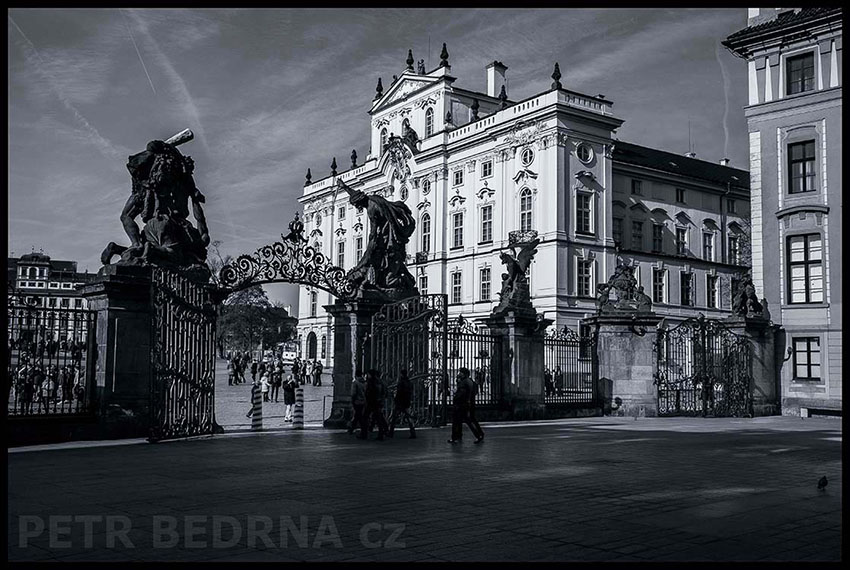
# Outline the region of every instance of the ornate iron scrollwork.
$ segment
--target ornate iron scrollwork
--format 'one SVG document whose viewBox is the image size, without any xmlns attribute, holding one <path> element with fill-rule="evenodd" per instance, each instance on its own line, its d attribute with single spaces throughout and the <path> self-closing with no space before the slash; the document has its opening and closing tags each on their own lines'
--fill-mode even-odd
<svg viewBox="0 0 850 570">
<path fill-rule="evenodd" d="M 263 283 L 284 281 L 304 284 L 328 291 L 337 298 L 345 300 L 353 298 L 356 291 L 354 285 L 347 277 L 345 269 L 332 265 L 326 256 L 312 246 L 307 245 L 300 234 L 291 232 L 288 236 L 281 236 L 283 240 L 259 248 L 253 255 L 241 255 L 234 261 L 224 266 L 219 273 L 220 287 L 234 291 Z"/>
</svg>

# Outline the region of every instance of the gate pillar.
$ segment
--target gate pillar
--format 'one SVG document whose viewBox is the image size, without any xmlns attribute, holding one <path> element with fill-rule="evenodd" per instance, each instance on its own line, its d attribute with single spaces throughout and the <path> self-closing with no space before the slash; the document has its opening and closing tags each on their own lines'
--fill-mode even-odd
<svg viewBox="0 0 850 570">
<path fill-rule="evenodd" d="M 779 393 L 779 368 L 777 364 L 776 341 L 776 335 L 779 327 L 771 323 L 768 319 L 756 317 L 735 316 L 727 318 L 724 322 L 727 328 L 733 332 L 748 339 L 751 347 L 752 366 L 751 370 L 753 381 L 752 389 L 753 403 L 753 416 L 777 415 L 781 413 Z"/>
<path fill-rule="evenodd" d="M 617 415 L 653 417 L 657 415 L 657 390 L 654 383 L 656 328 L 661 319 L 655 313 L 645 313 L 604 314 L 592 317 L 584 321 L 595 327 L 598 335 L 597 353 L 598 357 L 597 393 L 603 397 L 603 408 L 606 414 L 613 413 Z"/>
<path fill-rule="evenodd" d="M 370 366 L 368 344 L 368 336 L 371 330 L 372 316 L 382 307 L 381 303 L 363 300 L 347 301 L 338 300 L 335 304 L 324 306 L 325 310 L 333 317 L 334 327 L 334 369 L 332 410 L 330 417 L 324 420 L 323 425 L 328 428 L 346 428 L 352 418 L 350 399 L 351 384 L 356 370 L 360 368 L 363 372 Z"/>
<path fill-rule="evenodd" d="M 84 286 L 81 291 L 83 297 L 87 299 L 89 307 L 97 312 L 96 346 L 97 358 L 95 373 L 94 397 L 102 438 L 147 437 L 149 430 L 150 412 L 151 354 L 151 270 L 145 267 L 107 265 L 101 269 L 96 280 Z"/>
<path fill-rule="evenodd" d="M 502 338 L 501 360 L 500 366 L 502 381 L 503 398 L 511 409 L 511 420 L 529 420 L 544 419 L 546 414 L 544 385 L 541 372 L 544 368 L 544 336 L 546 327 L 554 321 L 550 319 L 538 320 L 535 312 L 507 310 L 503 313 L 490 316 L 482 321 L 495 334 Z"/>
</svg>

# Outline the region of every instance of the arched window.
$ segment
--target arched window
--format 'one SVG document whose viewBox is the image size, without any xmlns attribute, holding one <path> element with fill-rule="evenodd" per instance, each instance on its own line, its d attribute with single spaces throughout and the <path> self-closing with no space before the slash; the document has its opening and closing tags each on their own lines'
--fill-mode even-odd
<svg viewBox="0 0 850 570">
<path fill-rule="evenodd" d="M 322 335 L 321 340 L 321 349 L 320 356 L 321 360 L 326 358 L 327 350 L 327 339 L 326 335 Z"/>
<path fill-rule="evenodd" d="M 313 291 L 310 294 L 310 317 L 316 317 L 317 313 L 317 292 Z"/>
<path fill-rule="evenodd" d="M 532 193 L 527 187 L 520 192 L 520 231 L 530 231 L 532 228 Z"/>
<path fill-rule="evenodd" d="M 316 359 L 317 355 L 317 338 L 315 332 L 309 332 L 307 339 L 307 359 Z"/>
<path fill-rule="evenodd" d="M 426 111 L 425 116 L 425 136 L 427 137 L 433 135 L 434 125 L 434 113 L 433 108 L 429 107 Z"/>
<path fill-rule="evenodd" d="M 381 130 L 380 141 L 380 154 L 382 154 L 387 144 L 387 129 L 385 128 Z"/>
<path fill-rule="evenodd" d="M 426 252 L 430 251 L 431 218 L 430 220 L 430 214 L 426 213 L 422 215 L 421 224 L 422 229 L 421 240 L 422 238 L 421 247 L 421 251 Z"/>
</svg>

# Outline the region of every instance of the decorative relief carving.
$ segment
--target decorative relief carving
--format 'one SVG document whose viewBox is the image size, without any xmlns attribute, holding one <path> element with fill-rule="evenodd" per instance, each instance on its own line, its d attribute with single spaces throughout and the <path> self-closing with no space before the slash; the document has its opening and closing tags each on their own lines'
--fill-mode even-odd
<svg viewBox="0 0 850 570">
<path fill-rule="evenodd" d="M 433 95 L 428 97 L 419 99 L 412 105 L 416 108 L 420 109 L 425 107 L 429 105 L 433 105 L 437 103 L 437 99 Z"/>
<path fill-rule="evenodd" d="M 466 162 L 467 171 L 470 173 L 475 173 L 476 161 L 475 159 Z"/>
<path fill-rule="evenodd" d="M 509 144 L 513 147 L 522 146 L 529 144 L 538 138 L 540 133 L 540 128 L 539 123 L 535 121 L 530 122 L 519 120 L 514 126 L 511 132 L 505 137 L 504 142 Z"/>
<path fill-rule="evenodd" d="M 456 195 L 449 199 L 449 204 L 454 208 L 461 204 L 465 203 L 466 199 L 462 196 L 460 194 L 456 194 Z"/>
</svg>

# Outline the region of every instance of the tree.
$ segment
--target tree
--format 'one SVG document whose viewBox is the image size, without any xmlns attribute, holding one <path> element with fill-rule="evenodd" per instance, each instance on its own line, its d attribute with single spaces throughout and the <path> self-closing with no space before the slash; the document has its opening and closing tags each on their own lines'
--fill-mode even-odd
<svg viewBox="0 0 850 570">
<path fill-rule="evenodd" d="M 220 286 L 219 273 L 223 267 L 232 261 L 232 256 L 228 255 L 224 256 L 220 253 L 221 240 L 215 240 L 210 245 L 210 252 L 207 258 L 207 264 L 211 274 L 211 283 L 216 286 Z"/>
<path fill-rule="evenodd" d="M 290 339 L 294 334 L 297 319 L 289 316 L 287 310 L 278 304 L 272 304 L 262 286 L 258 285 L 231 294 L 221 306 L 218 322 L 219 346 L 220 354 L 226 346 L 232 350 L 253 351 L 260 343 L 264 346 L 271 346 Z"/>
</svg>

